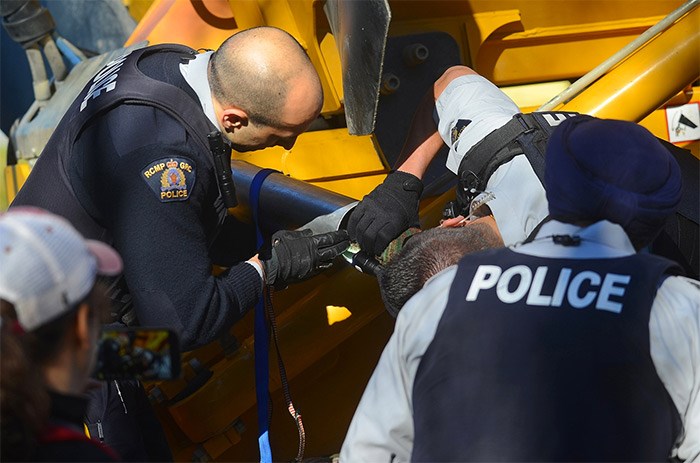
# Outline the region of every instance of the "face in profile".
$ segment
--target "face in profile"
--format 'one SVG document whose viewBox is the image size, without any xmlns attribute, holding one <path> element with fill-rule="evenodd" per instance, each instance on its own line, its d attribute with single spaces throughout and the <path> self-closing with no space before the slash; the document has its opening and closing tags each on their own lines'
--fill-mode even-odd
<svg viewBox="0 0 700 463">
<path fill-rule="evenodd" d="M 274 125 L 265 124 L 249 118 L 241 126 L 226 134 L 235 150 L 241 152 L 253 151 L 275 146 L 280 146 L 288 150 L 293 147 L 299 135 L 308 129 L 311 124 L 320 114 L 322 99 L 310 97 L 320 91 L 316 80 L 308 76 L 303 76 L 294 80 L 290 87 L 284 107 L 276 114 L 269 115 L 270 119 L 277 121 Z"/>
<path fill-rule="evenodd" d="M 285 128 L 274 127 L 253 122 L 249 122 L 247 126 L 241 128 L 229 134 L 227 138 L 231 141 L 232 146 L 236 151 L 241 152 L 253 151 L 275 146 L 281 146 L 288 150 L 292 148 L 295 143 L 298 136 L 300 134 L 308 128 L 308 124 L 301 127 Z"/>
</svg>

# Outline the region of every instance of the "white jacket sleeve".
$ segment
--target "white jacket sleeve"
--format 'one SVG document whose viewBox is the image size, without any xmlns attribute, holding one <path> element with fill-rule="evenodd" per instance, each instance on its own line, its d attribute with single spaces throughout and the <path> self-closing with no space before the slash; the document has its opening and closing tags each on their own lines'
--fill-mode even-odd
<svg viewBox="0 0 700 463">
<path fill-rule="evenodd" d="M 674 452 L 680 460 L 689 462 L 700 461 L 700 283 L 696 280 L 680 277 L 668 277 L 660 287 L 651 310 L 649 326 L 651 356 L 658 374 L 677 408 L 683 424 L 684 432 Z"/>
<path fill-rule="evenodd" d="M 432 341 L 446 305 L 450 287 L 457 267 L 450 267 L 429 280 L 421 291 L 409 300 L 398 315 L 394 332 L 383 352 L 354 415 L 340 453 L 340 462 L 398 462 L 409 461 L 412 452 L 414 431 L 413 425 L 412 392 L 414 379 L 422 356 Z"/>
</svg>

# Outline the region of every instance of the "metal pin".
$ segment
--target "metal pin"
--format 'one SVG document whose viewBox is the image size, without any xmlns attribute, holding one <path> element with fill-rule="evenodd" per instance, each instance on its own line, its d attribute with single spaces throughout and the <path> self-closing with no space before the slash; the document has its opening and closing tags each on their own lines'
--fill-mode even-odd
<svg viewBox="0 0 700 463">
<path fill-rule="evenodd" d="M 119 396 L 124 409 L 125 414 L 128 414 L 127 408 L 124 401 L 121 390 L 120 389 L 117 381 L 115 380 L 114 379 L 114 383 Z"/>
</svg>

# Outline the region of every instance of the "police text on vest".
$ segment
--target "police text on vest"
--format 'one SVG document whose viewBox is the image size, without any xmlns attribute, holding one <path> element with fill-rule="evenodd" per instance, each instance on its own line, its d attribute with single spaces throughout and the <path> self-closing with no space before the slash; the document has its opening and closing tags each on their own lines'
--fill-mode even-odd
<svg viewBox="0 0 700 463">
<path fill-rule="evenodd" d="M 93 82 L 82 102 L 80 108 L 81 113 L 86 108 L 90 99 L 96 98 L 104 91 L 105 93 L 113 90 L 116 86 L 116 80 L 119 70 L 131 51 L 129 51 L 123 55 L 107 63 L 97 75 L 93 78 Z"/>
<path fill-rule="evenodd" d="M 538 267 L 533 274 L 532 270 L 524 265 L 516 265 L 505 270 L 495 265 L 480 265 L 475 274 L 466 296 L 466 301 L 476 301 L 481 291 L 495 290 L 496 295 L 501 302 L 510 304 L 518 302 L 527 296 L 526 305 L 560 307 L 565 299 L 572 308 L 581 309 L 594 305 L 595 309 L 618 313 L 622 311 L 622 303 L 614 300 L 619 300 L 624 297 L 627 286 L 632 278 L 628 275 L 608 273 L 602 276 L 596 272 L 586 270 L 575 273 L 571 268 L 562 268 L 557 277 L 552 295 L 543 294 L 543 287 L 550 269 L 545 266 Z"/>
</svg>

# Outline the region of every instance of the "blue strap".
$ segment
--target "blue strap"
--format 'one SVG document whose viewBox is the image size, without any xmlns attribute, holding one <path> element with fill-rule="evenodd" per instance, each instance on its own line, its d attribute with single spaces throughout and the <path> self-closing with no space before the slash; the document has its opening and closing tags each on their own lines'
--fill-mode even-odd
<svg viewBox="0 0 700 463">
<path fill-rule="evenodd" d="M 78 64 L 84 59 L 77 55 L 68 43 L 63 37 L 58 37 L 55 42 L 56 46 L 69 63 L 71 68 L 75 67 Z"/>
<path fill-rule="evenodd" d="M 259 199 L 261 187 L 264 181 L 270 174 L 278 172 L 278 171 L 271 169 L 262 169 L 254 176 L 249 189 L 249 199 L 252 215 L 252 217 L 256 227 L 257 241 L 258 248 L 264 244 L 263 236 L 259 224 L 258 217 Z"/>
<path fill-rule="evenodd" d="M 265 463 L 272 463 L 272 455 L 269 440 L 268 401 L 269 369 L 268 350 L 269 346 L 268 331 L 265 316 L 264 293 L 256 304 L 255 313 L 254 336 L 255 374 L 258 423 L 258 440 L 260 452 L 260 462 Z M 259 225 L 258 216 L 259 198 L 262 185 L 267 176 L 277 171 L 270 169 L 261 169 L 254 177 L 249 188 L 249 198 L 252 216 L 256 228 L 257 244 L 258 250 L 264 243 L 263 236 Z"/>
</svg>

